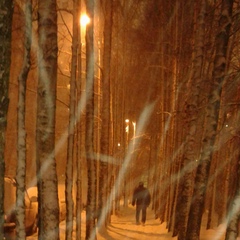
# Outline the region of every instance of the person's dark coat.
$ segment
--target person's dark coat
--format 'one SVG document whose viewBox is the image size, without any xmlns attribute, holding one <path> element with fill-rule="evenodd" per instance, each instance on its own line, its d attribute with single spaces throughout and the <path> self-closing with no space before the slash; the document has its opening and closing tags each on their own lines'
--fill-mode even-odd
<svg viewBox="0 0 240 240">
<path fill-rule="evenodd" d="M 138 205 L 142 205 L 147 207 L 149 206 L 151 201 L 151 197 L 148 189 L 143 186 L 144 185 L 139 185 L 134 191 L 133 195 L 132 204 L 133 206 Z"/>
</svg>

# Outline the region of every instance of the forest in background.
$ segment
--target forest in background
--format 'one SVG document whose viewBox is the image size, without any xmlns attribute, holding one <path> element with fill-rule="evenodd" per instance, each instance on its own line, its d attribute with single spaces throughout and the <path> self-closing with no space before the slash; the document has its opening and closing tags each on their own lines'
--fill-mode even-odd
<svg viewBox="0 0 240 240">
<path fill-rule="evenodd" d="M 239 144 L 240 56 L 239 28 L 240 0 L 225 0 L 169 1 L 149 0 L 100 0 L 72 1 L 58 0 L 27 0 L 11 1 L 0 2 L 0 35 L 3 40 L 1 46 L 0 81 L 0 222 L 3 223 L 3 177 L 7 175 L 16 177 L 18 188 L 17 192 L 19 219 L 17 226 L 17 239 L 24 239 L 24 204 L 23 187 L 37 183 L 39 203 L 39 239 L 46 239 L 52 233 L 51 239 L 59 239 L 58 225 L 57 182 L 65 182 L 66 189 L 67 221 L 66 239 L 72 239 L 73 218 L 76 218 L 77 236 L 81 236 L 81 213 L 86 206 L 86 239 L 94 239 L 97 227 L 107 227 L 113 214 L 119 210 L 120 199 L 127 205 L 135 185 L 141 180 L 145 182 L 152 194 L 152 208 L 160 222 L 167 222 L 168 229 L 180 240 L 191 240 L 200 239 L 200 229 L 203 214 L 207 214 L 207 229 L 223 223 L 227 224 L 226 239 L 236 239 L 239 235 L 240 191 Z M 86 25 L 79 24 L 83 12 L 89 16 L 90 22 Z"/>
</svg>

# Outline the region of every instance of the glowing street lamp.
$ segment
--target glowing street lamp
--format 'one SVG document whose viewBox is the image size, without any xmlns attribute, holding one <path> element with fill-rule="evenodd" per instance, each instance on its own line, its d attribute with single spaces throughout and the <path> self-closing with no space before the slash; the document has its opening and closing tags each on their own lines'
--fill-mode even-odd
<svg viewBox="0 0 240 240">
<path fill-rule="evenodd" d="M 80 21 L 80 41 L 81 45 L 80 46 L 85 44 L 85 40 L 84 42 L 86 31 L 86 27 L 90 22 L 90 18 L 86 15 L 88 14 L 82 14 L 79 21 Z M 79 49 L 80 51 L 81 53 L 81 49 Z"/>
<path fill-rule="evenodd" d="M 79 66 L 78 66 L 80 74 L 80 80 L 81 82 L 82 65 L 82 55 L 81 57 L 82 52 L 82 48 L 85 44 L 85 40 L 86 28 L 87 24 L 91 23 L 90 22 L 90 18 L 86 15 L 88 14 L 82 14 L 80 17 L 79 21 L 80 25 L 79 28 L 80 26 L 79 39 Z"/>
<path fill-rule="evenodd" d="M 90 23 L 90 18 L 85 14 L 83 14 L 80 19 L 80 22 L 81 26 L 85 26 Z"/>
</svg>

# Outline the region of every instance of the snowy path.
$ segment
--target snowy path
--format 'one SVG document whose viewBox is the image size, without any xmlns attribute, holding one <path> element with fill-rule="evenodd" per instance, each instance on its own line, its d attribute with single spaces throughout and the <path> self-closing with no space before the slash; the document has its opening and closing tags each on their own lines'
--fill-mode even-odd
<svg viewBox="0 0 240 240">
<path fill-rule="evenodd" d="M 147 220 L 145 226 L 135 224 L 135 208 L 130 206 L 126 209 L 122 211 L 122 216 L 112 216 L 112 220 L 110 225 L 105 233 L 99 233 L 98 239 L 101 240 L 105 239 L 114 240 L 130 239 L 133 240 L 149 239 L 153 240 L 158 239 L 158 240 L 169 239 L 175 239 L 171 237 L 171 233 L 167 233 L 166 227 L 165 223 L 160 225 L 159 219 L 155 220 L 154 215 L 150 209 L 147 210 Z"/>
<path fill-rule="evenodd" d="M 161 225 L 159 219 L 155 219 L 153 212 L 149 208 L 147 211 L 147 220 L 145 226 L 135 224 L 135 209 L 130 205 L 127 209 L 123 210 L 121 216 L 112 216 L 112 220 L 110 225 L 107 230 L 103 233 L 98 233 L 98 240 L 122 240 L 124 239 L 131 240 L 176 240 L 177 237 L 172 238 L 172 233 L 168 233 L 165 222 Z M 221 226 L 217 229 L 213 230 L 208 230 L 202 229 L 201 236 L 200 240 L 224 240 L 224 230 Z"/>
</svg>

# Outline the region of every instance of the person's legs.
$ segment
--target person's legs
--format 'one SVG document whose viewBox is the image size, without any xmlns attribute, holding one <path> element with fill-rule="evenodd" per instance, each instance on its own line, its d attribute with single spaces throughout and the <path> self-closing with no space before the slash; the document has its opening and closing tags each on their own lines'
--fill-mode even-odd
<svg viewBox="0 0 240 240">
<path fill-rule="evenodd" d="M 142 206 L 138 205 L 136 207 L 136 224 L 139 224 L 139 219 L 140 215 L 141 207 Z"/>
<path fill-rule="evenodd" d="M 147 207 L 146 206 L 142 206 L 142 223 L 145 224 L 146 220 L 146 213 Z"/>
</svg>

